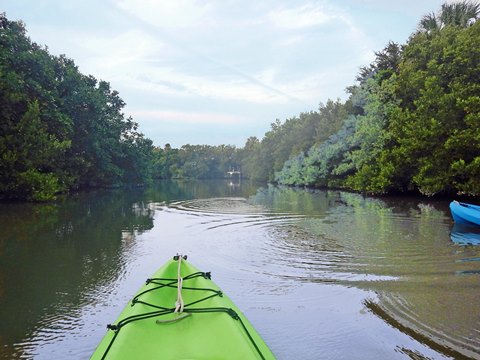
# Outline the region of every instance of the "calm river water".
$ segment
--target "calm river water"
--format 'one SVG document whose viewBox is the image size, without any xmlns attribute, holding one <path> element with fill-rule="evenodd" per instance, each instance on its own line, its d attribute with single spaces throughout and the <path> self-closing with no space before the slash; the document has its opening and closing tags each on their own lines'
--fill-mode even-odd
<svg viewBox="0 0 480 360">
<path fill-rule="evenodd" d="M 446 201 L 398 198 L 378 199 L 337 191 L 316 191 L 268 186 L 256 187 L 247 183 L 237 184 L 221 182 L 162 182 L 149 189 L 86 193 L 52 204 L 0 204 L 0 358 L 71 359 L 88 359 L 105 332 L 107 323 L 111 323 L 145 280 L 168 259 L 177 253 L 188 254 L 190 261 L 203 271 L 211 271 L 214 280 L 244 312 L 279 359 L 421 359 L 480 358 L 480 246 L 457 244 L 467 236 L 453 226 Z M 468 239 L 480 239 L 480 233 L 473 230 Z"/>
</svg>

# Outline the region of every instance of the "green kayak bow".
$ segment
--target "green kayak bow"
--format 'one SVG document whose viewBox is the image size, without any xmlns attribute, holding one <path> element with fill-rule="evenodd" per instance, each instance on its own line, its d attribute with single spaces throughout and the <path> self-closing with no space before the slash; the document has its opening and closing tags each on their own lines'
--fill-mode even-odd
<svg viewBox="0 0 480 360">
<path fill-rule="evenodd" d="M 182 257 L 177 255 L 158 270 L 139 291 L 125 308 L 115 323 L 108 325 L 107 333 L 90 359 L 205 359 L 276 359 L 255 329 L 235 305 L 211 279 L 210 273 L 200 271 L 186 261 L 186 256 Z"/>
</svg>

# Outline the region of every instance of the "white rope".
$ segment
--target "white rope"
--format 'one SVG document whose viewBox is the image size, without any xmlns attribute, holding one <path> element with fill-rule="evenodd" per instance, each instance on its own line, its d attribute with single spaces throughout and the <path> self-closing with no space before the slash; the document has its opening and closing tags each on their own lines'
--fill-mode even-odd
<svg viewBox="0 0 480 360">
<path fill-rule="evenodd" d="M 182 296 L 182 291 L 183 279 L 181 276 L 181 269 L 182 255 L 178 255 L 178 271 L 177 278 L 178 276 L 177 293 L 177 299 L 175 305 L 176 305 L 174 313 L 182 313 L 184 309 L 184 302 Z"/>
</svg>

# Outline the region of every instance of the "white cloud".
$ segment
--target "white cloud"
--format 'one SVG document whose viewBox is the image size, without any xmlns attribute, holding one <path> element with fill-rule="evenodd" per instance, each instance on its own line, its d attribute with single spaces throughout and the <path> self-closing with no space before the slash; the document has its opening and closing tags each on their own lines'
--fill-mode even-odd
<svg viewBox="0 0 480 360">
<path fill-rule="evenodd" d="M 171 110 L 138 110 L 131 113 L 135 118 L 144 119 L 158 123 L 172 123 L 178 124 L 178 123 L 203 125 L 208 124 L 225 125 L 230 124 L 228 125 L 243 123 L 247 120 L 242 117 L 228 114 L 201 112 L 195 112 Z"/>
<path fill-rule="evenodd" d="M 297 46 L 301 44 L 304 40 L 304 36 L 298 35 L 296 36 L 291 36 L 281 39 L 278 44 L 281 46 L 283 46 L 287 47 L 295 45 Z"/>
<path fill-rule="evenodd" d="M 123 82 L 131 88 L 140 89 L 150 89 L 153 93 L 181 97 L 202 97 L 248 104 L 284 104 L 290 101 L 310 102 L 312 97 L 318 97 L 320 92 L 325 93 L 321 83 L 312 81 L 316 73 L 335 72 L 334 67 L 343 64 L 338 60 L 326 62 L 327 57 L 335 58 L 337 49 L 330 47 L 333 43 L 341 49 L 349 48 L 349 58 L 357 58 L 363 48 L 360 44 L 368 43 L 368 39 L 346 14 L 331 5 L 308 2 L 296 7 L 281 6 L 273 10 L 271 6 L 248 2 L 201 2 L 193 0 L 165 1 L 141 0 L 122 0 L 119 5 L 126 13 L 156 26 L 147 30 L 153 35 L 167 36 L 169 53 L 159 51 L 148 58 L 136 58 L 137 66 L 126 69 L 122 72 Z M 321 32 L 310 32 L 307 37 L 299 31 L 309 28 L 313 31 L 320 25 L 324 25 L 336 20 Z M 161 27 L 172 29 L 167 33 L 155 30 Z M 243 11 L 235 15 L 229 6 Z M 171 53 L 176 46 L 176 54 Z M 154 58 L 160 59 L 155 63 Z"/>
<path fill-rule="evenodd" d="M 188 28 L 206 24 L 208 16 L 211 6 L 207 3 L 194 0 L 120 0 L 117 4 L 120 8 L 157 27 L 170 28 Z"/>
<path fill-rule="evenodd" d="M 265 87 L 259 85 L 239 78 L 221 79 L 197 75 L 186 74 L 173 68 L 153 67 L 151 68 L 145 67 L 141 70 L 143 74 L 135 79 L 129 78 L 123 80 L 129 82 L 131 86 L 140 89 L 148 89 L 159 94 L 184 97 L 193 97 L 197 96 L 219 100 L 252 103 L 274 104 L 289 101 L 286 97 Z"/>
<path fill-rule="evenodd" d="M 77 43 L 81 43 L 83 49 L 88 56 L 88 62 L 89 66 L 99 68 L 102 72 L 111 76 L 118 73 L 127 68 L 138 66 L 138 63 L 160 51 L 165 52 L 167 46 L 142 30 L 136 29 L 132 29 L 114 36 L 103 36 L 96 34 L 91 34 L 81 35 L 81 40 Z"/>
<path fill-rule="evenodd" d="M 321 25 L 329 22 L 332 18 L 332 16 L 326 12 L 323 8 L 314 4 L 308 3 L 302 6 L 294 8 L 285 8 L 274 10 L 268 13 L 267 17 L 274 25 L 280 28 L 297 29 Z"/>
<path fill-rule="evenodd" d="M 275 79 L 278 75 L 278 71 L 279 70 L 274 67 L 269 67 L 263 70 L 255 77 L 260 81 L 267 84 L 273 84 Z"/>
</svg>

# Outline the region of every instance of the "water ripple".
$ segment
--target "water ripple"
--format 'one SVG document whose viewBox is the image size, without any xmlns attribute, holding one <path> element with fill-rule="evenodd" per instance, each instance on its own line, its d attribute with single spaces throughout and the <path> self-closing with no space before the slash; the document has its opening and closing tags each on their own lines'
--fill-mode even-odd
<svg viewBox="0 0 480 360">
<path fill-rule="evenodd" d="M 277 212 L 241 198 L 197 200 L 168 204 L 164 211 L 201 217 L 193 226 L 201 228 L 207 238 L 220 242 L 240 241 L 238 233 L 242 234 L 241 245 L 256 255 L 247 264 L 234 254 L 222 254 L 227 273 L 233 280 L 226 283 L 232 286 L 244 283 L 249 295 L 281 295 L 281 300 L 272 309 L 285 307 L 289 297 L 285 295 L 301 284 L 335 284 L 372 290 L 380 295 L 375 305 L 368 304 L 368 308 L 388 322 L 394 322 L 403 331 L 446 355 L 480 353 L 480 342 L 471 338 L 479 332 L 469 333 L 469 329 L 479 329 L 478 321 L 469 321 L 462 307 L 449 308 L 442 301 L 448 293 L 451 298 L 458 287 L 458 276 L 473 276 L 480 273 L 477 256 L 451 260 L 457 250 L 448 246 L 448 224 L 432 207 L 424 205 L 416 212 L 391 212 L 386 208 L 366 207 L 354 208 L 341 203 L 327 211 L 314 212 L 309 215 L 283 209 Z M 252 286 L 251 273 L 285 284 L 280 288 L 272 285 L 271 280 L 264 282 L 256 280 Z M 457 319 L 464 318 L 466 322 L 461 325 L 452 323 L 447 316 L 453 310 Z M 316 296 L 307 294 L 303 300 L 307 303 L 314 300 Z M 412 353 L 410 349 L 399 349 L 404 353 Z M 458 328 L 462 329 L 458 335 L 452 336 Z M 474 298 L 468 298 L 467 303 L 472 304 Z"/>
</svg>

